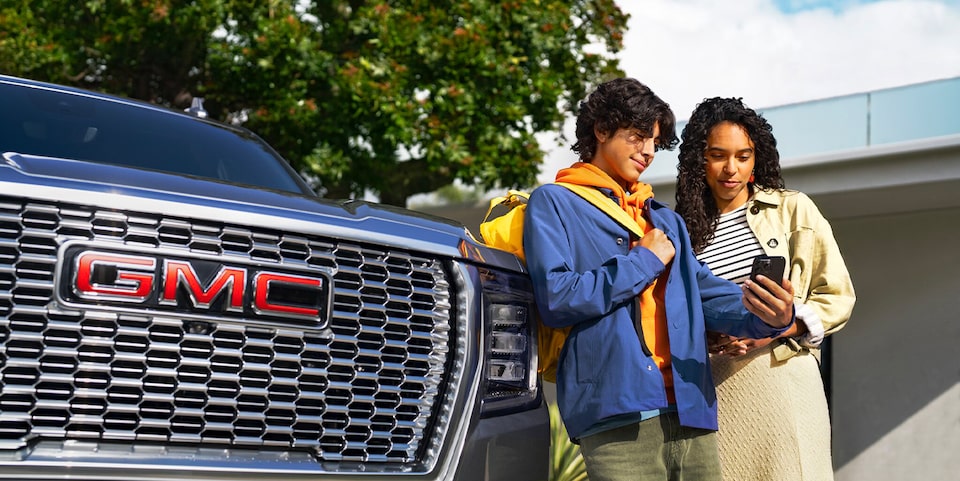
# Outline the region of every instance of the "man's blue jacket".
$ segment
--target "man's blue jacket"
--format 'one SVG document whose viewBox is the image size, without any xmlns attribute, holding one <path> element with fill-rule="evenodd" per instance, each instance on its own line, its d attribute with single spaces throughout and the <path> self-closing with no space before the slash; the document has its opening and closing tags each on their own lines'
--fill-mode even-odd
<svg viewBox="0 0 960 481">
<path fill-rule="evenodd" d="M 635 324 L 637 295 L 666 268 L 650 250 L 640 246 L 630 249 L 630 232 L 603 212 L 562 185 L 546 184 L 532 191 L 524 217 L 524 249 L 540 316 L 545 324 L 556 327 L 573 326 L 561 354 L 557 377 L 558 405 L 569 436 L 574 439 L 596 423 L 611 417 L 668 407 L 663 378 L 653 359 L 643 351 Z M 650 198 L 644 208 L 651 225 L 665 232 L 676 248 L 676 255 L 669 267 L 665 298 L 677 411 L 682 425 L 717 430 L 716 396 L 708 360 L 705 330 L 718 331 L 741 337 L 763 338 L 777 335 L 785 330 L 771 327 L 743 307 L 741 289 L 736 284 L 713 275 L 706 265 L 695 258 L 684 222 L 672 209 Z"/>
</svg>

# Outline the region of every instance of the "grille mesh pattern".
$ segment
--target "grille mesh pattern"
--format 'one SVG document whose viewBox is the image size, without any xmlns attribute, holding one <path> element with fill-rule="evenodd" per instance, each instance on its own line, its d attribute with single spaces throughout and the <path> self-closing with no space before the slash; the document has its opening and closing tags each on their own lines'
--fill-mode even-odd
<svg viewBox="0 0 960 481">
<path fill-rule="evenodd" d="M 0 196 L 0 443 L 13 448 L 37 438 L 131 441 L 241 447 L 307 448 L 321 460 L 369 463 L 407 463 L 417 461 L 430 444 L 431 426 L 442 409 L 439 388 L 444 385 L 450 333 L 450 287 L 440 261 L 413 253 L 305 235 L 297 236 L 265 229 L 50 203 L 27 203 Z M 53 302 L 57 247 L 68 240 L 105 241 L 172 252 L 216 254 L 226 260 L 301 267 L 310 266 L 335 269 L 330 329 L 322 331 L 181 319 L 173 315 L 151 316 L 92 309 L 83 311 L 58 309 Z"/>
</svg>

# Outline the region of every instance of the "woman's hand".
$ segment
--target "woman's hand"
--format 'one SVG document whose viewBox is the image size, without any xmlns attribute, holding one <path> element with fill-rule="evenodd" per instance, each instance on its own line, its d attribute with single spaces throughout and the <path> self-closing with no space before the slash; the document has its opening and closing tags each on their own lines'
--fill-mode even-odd
<svg viewBox="0 0 960 481">
<path fill-rule="evenodd" d="M 782 285 L 778 285 L 775 281 L 759 275 L 756 282 L 748 279 L 741 286 L 743 293 L 743 303 L 747 310 L 756 315 L 769 325 L 780 328 L 788 326 L 793 319 L 793 290 L 792 283 L 786 278 L 782 279 Z"/>
</svg>

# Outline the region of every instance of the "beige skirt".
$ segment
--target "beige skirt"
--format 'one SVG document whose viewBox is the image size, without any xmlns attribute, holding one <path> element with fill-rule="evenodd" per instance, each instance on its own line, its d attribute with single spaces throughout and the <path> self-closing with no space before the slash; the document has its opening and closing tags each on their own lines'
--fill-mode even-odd
<svg viewBox="0 0 960 481">
<path fill-rule="evenodd" d="M 725 481 L 829 481 L 833 479 L 830 424 L 827 405 L 817 359 L 806 350 L 784 362 L 777 362 L 771 352 L 775 342 L 748 355 L 732 359 L 724 356 L 711 356 L 712 371 L 717 388 L 719 419 L 718 439 L 723 477 Z"/>
</svg>

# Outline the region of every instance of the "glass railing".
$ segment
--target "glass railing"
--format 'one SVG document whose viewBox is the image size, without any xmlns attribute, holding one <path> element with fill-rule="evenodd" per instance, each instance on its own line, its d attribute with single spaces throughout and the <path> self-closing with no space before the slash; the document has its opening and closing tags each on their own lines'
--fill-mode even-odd
<svg viewBox="0 0 960 481">
<path fill-rule="evenodd" d="M 960 134 L 960 77 L 808 102 L 758 109 L 773 127 L 783 165 L 789 166 L 792 159 L 866 147 L 949 135 Z M 644 175 L 648 182 L 676 177 L 678 149 L 658 153 L 654 163 Z M 678 134 L 686 124 L 685 120 L 677 125 Z"/>
</svg>

